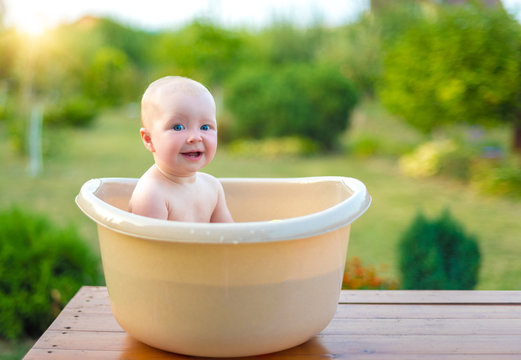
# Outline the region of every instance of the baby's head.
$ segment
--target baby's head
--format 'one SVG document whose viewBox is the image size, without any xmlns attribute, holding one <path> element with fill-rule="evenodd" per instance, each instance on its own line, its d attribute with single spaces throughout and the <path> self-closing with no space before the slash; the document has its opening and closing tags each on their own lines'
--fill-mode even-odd
<svg viewBox="0 0 521 360">
<path fill-rule="evenodd" d="M 213 97 L 206 87 L 191 79 L 175 76 L 168 76 L 159 79 L 150 84 L 143 96 L 141 104 L 141 117 L 142 127 L 140 131 L 144 146 L 153 153 L 155 162 L 162 172 L 175 176 L 187 176 L 208 164 L 214 157 L 217 145 L 216 107 Z"/>
<path fill-rule="evenodd" d="M 172 99 L 172 95 L 180 92 L 189 95 L 205 98 L 209 101 L 215 110 L 215 103 L 213 97 L 207 88 L 199 82 L 185 77 L 177 76 L 166 76 L 155 81 L 150 84 L 143 95 L 141 103 L 141 115 L 142 125 L 146 127 L 165 111 L 169 111 L 164 107 Z"/>
</svg>

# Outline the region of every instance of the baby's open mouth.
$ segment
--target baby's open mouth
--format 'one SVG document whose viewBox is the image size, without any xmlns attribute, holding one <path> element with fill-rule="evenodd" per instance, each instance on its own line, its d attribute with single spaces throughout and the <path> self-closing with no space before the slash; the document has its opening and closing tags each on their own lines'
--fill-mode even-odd
<svg viewBox="0 0 521 360">
<path fill-rule="evenodd" d="M 186 152 L 182 153 L 182 155 L 190 158 L 199 158 L 202 154 L 203 153 L 199 151 L 195 151 L 193 152 Z"/>
</svg>

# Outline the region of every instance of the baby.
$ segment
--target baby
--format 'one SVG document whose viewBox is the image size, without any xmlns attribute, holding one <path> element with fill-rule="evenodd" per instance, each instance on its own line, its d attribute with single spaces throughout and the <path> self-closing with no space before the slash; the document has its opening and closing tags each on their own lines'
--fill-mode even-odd
<svg viewBox="0 0 521 360">
<path fill-rule="evenodd" d="M 194 222 L 233 222 L 232 218 L 226 204 L 223 188 L 219 181 L 212 176 L 197 171 L 211 162 L 216 152 L 217 139 L 216 107 L 212 94 L 201 84 L 188 78 L 173 76 L 169 76 L 159 79 L 149 85 L 143 96 L 141 106 L 141 115 L 142 127 L 140 133 L 145 147 L 152 152 L 155 164 L 145 172 L 139 180 L 130 200 L 129 211 L 136 214 L 161 219 Z"/>
</svg>

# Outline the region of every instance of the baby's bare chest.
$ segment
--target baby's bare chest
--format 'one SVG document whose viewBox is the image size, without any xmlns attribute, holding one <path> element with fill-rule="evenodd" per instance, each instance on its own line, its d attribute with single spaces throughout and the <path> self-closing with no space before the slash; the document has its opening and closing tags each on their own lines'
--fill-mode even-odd
<svg viewBox="0 0 521 360">
<path fill-rule="evenodd" d="M 206 187 L 200 186 L 192 186 L 194 187 L 182 188 L 174 188 L 168 193 L 166 206 L 168 207 L 169 220 L 197 222 L 210 222 L 213 213 L 217 203 L 217 193 Z"/>
</svg>

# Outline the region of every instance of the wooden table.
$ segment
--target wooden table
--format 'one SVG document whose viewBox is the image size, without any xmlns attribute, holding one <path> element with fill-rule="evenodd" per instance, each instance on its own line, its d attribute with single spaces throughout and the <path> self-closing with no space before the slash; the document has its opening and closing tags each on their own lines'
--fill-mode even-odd
<svg viewBox="0 0 521 360">
<path fill-rule="evenodd" d="M 305 344 L 277 353 L 255 357 L 261 359 L 379 359 L 521 359 L 521 291 L 342 291 L 336 315 L 328 327 Z M 106 287 L 82 287 L 24 358 L 26 360 L 47 359 L 66 360 L 94 359 L 98 360 L 119 359 L 147 360 L 170 359 L 195 359 L 154 349 L 135 340 L 124 332 L 115 320 L 111 312 Z"/>
</svg>

